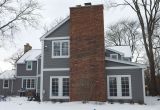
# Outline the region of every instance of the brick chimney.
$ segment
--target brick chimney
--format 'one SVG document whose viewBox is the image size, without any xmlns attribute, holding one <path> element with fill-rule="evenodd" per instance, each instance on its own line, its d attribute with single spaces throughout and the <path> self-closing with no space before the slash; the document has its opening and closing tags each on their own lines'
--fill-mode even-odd
<svg viewBox="0 0 160 110">
<path fill-rule="evenodd" d="M 73 7 L 70 8 L 70 100 L 73 101 L 106 101 L 107 97 L 106 88 L 107 88 L 106 84 L 105 67 L 104 36 L 104 32 L 103 11 L 103 5 L 91 5 L 90 3 L 86 3 L 85 6 L 81 6 Z"/>
<path fill-rule="evenodd" d="M 25 53 L 32 49 L 32 45 L 31 47 L 29 43 L 26 43 L 26 45 L 24 45 L 24 53 Z"/>
</svg>

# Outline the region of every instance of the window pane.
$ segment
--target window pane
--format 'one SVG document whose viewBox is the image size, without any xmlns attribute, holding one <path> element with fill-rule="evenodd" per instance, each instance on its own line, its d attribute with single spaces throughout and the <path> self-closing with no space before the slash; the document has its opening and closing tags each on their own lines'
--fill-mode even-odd
<svg viewBox="0 0 160 110">
<path fill-rule="evenodd" d="M 30 62 L 27 62 L 27 69 L 32 69 L 32 62 L 28 61 Z"/>
<path fill-rule="evenodd" d="M 60 56 L 60 42 L 54 42 L 53 46 L 54 48 L 53 52 L 55 53 L 52 55 L 56 56 Z"/>
<path fill-rule="evenodd" d="M 26 86 L 26 79 L 24 79 L 23 82 L 23 87 L 25 90 Z"/>
<path fill-rule="evenodd" d="M 58 96 L 58 78 L 53 78 L 52 81 L 52 96 Z"/>
<path fill-rule="evenodd" d="M 62 42 L 62 56 L 67 56 L 68 54 L 68 42 Z"/>
<path fill-rule="evenodd" d="M 9 87 L 9 83 L 8 80 L 4 80 L 4 87 Z"/>
<path fill-rule="evenodd" d="M 127 77 L 122 77 L 121 80 L 121 84 L 122 96 L 129 96 L 129 78 Z"/>
<path fill-rule="evenodd" d="M 31 82 L 30 84 L 30 79 L 27 79 L 27 88 L 30 88 Z"/>
<path fill-rule="evenodd" d="M 31 81 L 31 88 L 35 88 L 35 80 L 33 78 Z"/>
<path fill-rule="evenodd" d="M 110 77 L 109 80 L 109 86 L 110 96 L 117 96 L 117 82 L 116 77 Z"/>
<path fill-rule="evenodd" d="M 63 96 L 69 96 L 69 78 L 63 78 Z"/>
<path fill-rule="evenodd" d="M 118 55 L 117 54 L 113 55 L 112 53 L 111 57 L 112 59 L 116 59 L 117 60 L 118 59 Z"/>
</svg>

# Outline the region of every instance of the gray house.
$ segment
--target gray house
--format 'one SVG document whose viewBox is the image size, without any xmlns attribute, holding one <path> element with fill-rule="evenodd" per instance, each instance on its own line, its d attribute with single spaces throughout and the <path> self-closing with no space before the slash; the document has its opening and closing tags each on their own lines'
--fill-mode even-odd
<svg viewBox="0 0 160 110">
<path fill-rule="evenodd" d="M 132 57 L 131 52 L 129 46 L 124 46 L 104 47 L 104 36 L 103 13 L 103 5 L 97 5 L 85 4 L 85 6 L 81 6 L 75 7 L 70 8 L 70 16 L 66 18 L 61 22 L 41 37 L 42 46 L 42 50 L 31 50 L 27 52 L 17 61 L 16 76 L 16 80 L 13 89 L 18 93 L 24 91 L 22 90 L 36 91 L 40 96 L 41 101 L 80 101 L 84 100 L 99 101 L 105 101 L 109 100 L 114 101 L 119 101 L 130 102 L 130 101 L 143 103 L 145 96 L 144 72 L 145 66 L 140 64 L 131 62 Z"/>
</svg>

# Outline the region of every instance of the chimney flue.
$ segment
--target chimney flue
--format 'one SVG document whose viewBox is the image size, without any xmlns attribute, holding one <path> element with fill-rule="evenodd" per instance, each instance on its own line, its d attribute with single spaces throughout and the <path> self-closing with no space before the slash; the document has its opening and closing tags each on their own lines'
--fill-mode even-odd
<svg viewBox="0 0 160 110">
<path fill-rule="evenodd" d="M 32 45 L 31 47 L 29 43 L 26 43 L 26 45 L 24 45 L 24 53 L 25 53 L 32 49 Z"/>
<path fill-rule="evenodd" d="M 88 3 L 84 3 L 85 6 L 91 6 L 92 5 L 89 1 Z"/>
</svg>

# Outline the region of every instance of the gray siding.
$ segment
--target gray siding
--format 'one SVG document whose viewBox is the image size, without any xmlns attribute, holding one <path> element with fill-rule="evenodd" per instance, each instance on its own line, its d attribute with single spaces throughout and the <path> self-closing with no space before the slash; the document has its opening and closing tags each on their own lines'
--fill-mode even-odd
<svg viewBox="0 0 160 110">
<path fill-rule="evenodd" d="M 41 56 L 38 60 L 38 74 L 42 73 L 41 72 Z"/>
<path fill-rule="evenodd" d="M 53 32 L 49 35 L 45 38 L 57 37 L 60 37 L 69 36 L 69 20 L 67 21 Z"/>
<path fill-rule="evenodd" d="M 120 63 L 115 62 L 106 60 L 105 63 L 105 67 L 113 67 L 126 66 L 134 66 L 132 65 Z"/>
<path fill-rule="evenodd" d="M 44 84 L 43 88 L 45 92 L 43 95 L 43 99 L 46 101 L 51 100 L 49 99 L 50 89 L 50 77 L 53 76 L 69 76 L 69 71 L 53 71 L 55 72 L 49 71 L 45 71 L 43 75 L 43 86 Z"/>
<path fill-rule="evenodd" d="M 144 102 L 143 91 L 142 73 L 142 69 L 122 69 L 124 70 L 120 69 L 121 70 L 115 69 L 117 70 L 106 70 L 106 72 L 107 76 L 112 75 L 131 75 L 131 85 L 132 89 L 131 87 L 132 91 L 132 100 L 135 102 Z M 116 100 L 118 101 L 120 100 L 116 99 L 115 102 Z M 128 101 L 127 99 L 126 101 Z"/>
<path fill-rule="evenodd" d="M 17 76 L 36 76 L 37 72 L 37 62 L 35 61 L 33 61 L 32 66 L 32 70 L 26 70 L 26 63 L 24 64 L 17 64 Z"/>
<path fill-rule="evenodd" d="M 20 78 L 16 78 L 16 81 L 15 79 L 13 85 L 14 89 L 13 87 L 14 93 L 14 94 L 19 95 L 18 90 L 20 90 L 22 87 L 22 79 Z"/>
<path fill-rule="evenodd" d="M 44 68 L 68 68 L 69 66 L 69 59 L 67 58 L 52 58 L 52 41 L 48 40 L 46 41 L 44 41 L 44 46 L 46 46 L 44 49 L 44 60 L 43 65 L 44 63 Z"/>
</svg>

